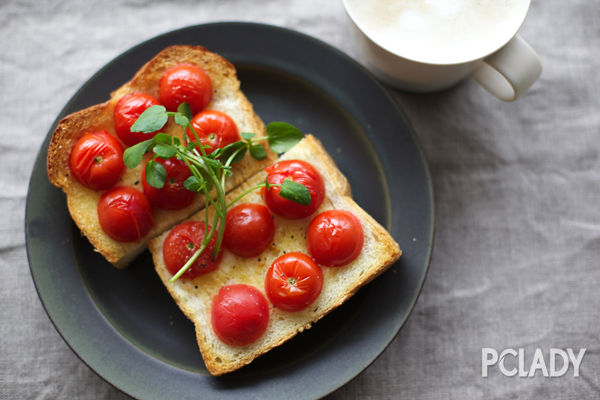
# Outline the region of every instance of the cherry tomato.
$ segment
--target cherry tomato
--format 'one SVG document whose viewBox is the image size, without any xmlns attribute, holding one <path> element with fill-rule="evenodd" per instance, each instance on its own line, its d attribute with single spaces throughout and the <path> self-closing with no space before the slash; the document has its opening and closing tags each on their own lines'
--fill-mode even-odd
<svg viewBox="0 0 600 400">
<path fill-rule="evenodd" d="M 83 185 L 89 188 L 97 190 L 101 190 L 110 188 L 118 182 L 125 168 L 123 161 L 123 147 L 117 139 L 104 130 L 84 134 L 77 142 L 73 148 L 69 160 L 69 165 L 72 175 Z"/>
<path fill-rule="evenodd" d="M 185 162 L 174 157 L 166 160 L 159 158 L 155 159 L 166 169 L 166 176 L 165 185 L 159 190 L 146 182 L 145 168 L 142 173 L 142 181 L 144 193 L 148 198 L 152 204 L 160 208 L 168 210 L 176 210 L 184 208 L 191 204 L 194 199 L 195 193 L 186 189 L 182 183 L 192 174 Z"/>
<path fill-rule="evenodd" d="M 154 105 L 160 105 L 159 101 L 154 97 L 147 94 L 139 93 L 135 94 L 125 94 L 117 103 L 114 110 L 114 124 L 116 133 L 121 140 L 128 146 L 132 146 L 138 143 L 152 138 L 158 131 L 151 133 L 131 132 L 130 128 L 141 114 L 148 108 Z"/>
<path fill-rule="evenodd" d="M 231 346 L 243 346 L 252 343 L 261 337 L 266 330 L 269 318 L 269 308 L 268 303 L 263 294 L 253 286 L 242 284 L 232 284 L 234 285 L 223 286 L 213 300 L 211 317 L 213 329 L 218 338 L 225 343 Z"/>
<path fill-rule="evenodd" d="M 361 223 L 355 215 L 345 210 L 329 210 L 315 216 L 309 225 L 307 232 L 307 240 L 309 252 L 316 261 L 323 265 L 335 267 L 345 265 L 357 258 L 361 251 L 364 240 L 364 233 Z"/>
<path fill-rule="evenodd" d="M 306 217 L 315 212 L 321 204 L 325 196 L 325 188 L 323 180 L 318 171 L 310 164 L 304 161 L 298 160 L 284 160 L 276 163 L 266 169 L 268 174 L 267 179 L 270 184 L 282 184 L 285 179 L 290 179 L 305 186 L 309 190 L 311 197 L 311 203 L 306 206 L 292 201 L 279 196 L 281 188 L 277 187 L 273 187 L 263 191 L 263 197 L 268 207 L 275 213 L 286 218 L 293 219 L 298 219 Z"/>
<path fill-rule="evenodd" d="M 298 311 L 307 308 L 319 295 L 321 291 L 323 283 L 323 275 L 320 267 L 316 264 L 314 260 L 307 255 L 299 252 L 290 252 L 281 256 L 274 261 L 266 274 L 265 281 L 265 290 L 268 298 L 276 307 L 285 311 Z"/>
<path fill-rule="evenodd" d="M 235 122 L 226 114 L 222 112 L 214 110 L 206 110 L 195 115 L 191 121 L 193 127 L 203 145 L 210 147 L 206 149 L 207 155 L 211 153 L 217 148 L 222 148 L 241 139 Z M 196 139 L 191 129 L 187 128 L 187 134 L 188 140 L 196 143 Z"/>
<path fill-rule="evenodd" d="M 130 187 L 116 187 L 104 193 L 100 198 L 98 205 L 98 216 L 101 227 L 108 236 L 117 241 L 124 242 L 138 241 L 148 233 L 153 225 L 152 209 L 150 204 L 142 192 Z"/>
<path fill-rule="evenodd" d="M 196 221 L 189 221 L 180 224 L 173 228 L 167 236 L 163 245 L 163 256 L 167 270 L 174 276 L 201 246 L 204 237 L 205 223 Z M 208 245 L 202 252 L 197 259 L 186 271 L 180 278 L 191 279 L 217 269 L 222 257 L 223 251 L 215 258 L 213 258 L 218 231 L 215 231 Z M 212 228 L 208 225 L 208 233 Z"/>
<path fill-rule="evenodd" d="M 231 208 L 227 213 L 226 220 L 226 226 L 223 239 L 224 247 L 237 255 L 244 257 L 255 257 L 262 253 L 271 243 L 274 237 L 275 227 L 272 214 L 266 206 L 259 204 L 244 203 Z"/>
<path fill-rule="evenodd" d="M 192 113 L 195 114 L 203 110 L 209 103 L 212 97 L 213 91 L 210 78 L 203 69 L 194 65 L 182 63 L 175 66 L 165 71 L 161 77 L 159 84 L 159 98 L 161 103 L 170 111 L 177 111 L 178 106 L 183 102 L 187 102 L 190 106 Z"/>
</svg>

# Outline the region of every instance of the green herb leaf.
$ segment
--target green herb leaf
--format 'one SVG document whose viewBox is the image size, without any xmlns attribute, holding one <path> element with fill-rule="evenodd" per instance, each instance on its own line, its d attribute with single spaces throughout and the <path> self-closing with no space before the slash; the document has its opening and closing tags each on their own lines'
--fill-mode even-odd
<svg viewBox="0 0 600 400">
<path fill-rule="evenodd" d="M 189 176 L 184 182 L 184 187 L 188 190 L 195 192 L 200 192 L 205 184 L 207 183 L 199 181 L 197 177 L 193 175 Z"/>
<path fill-rule="evenodd" d="M 269 145 L 272 150 L 279 154 L 284 153 L 300 141 L 303 137 L 302 132 L 291 124 L 283 122 L 272 122 L 268 124 L 266 131 Z"/>
<path fill-rule="evenodd" d="M 190 105 L 186 102 L 184 102 L 179 105 L 177 109 L 177 113 L 182 115 L 186 117 L 189 121 L 193 118 L 193 114 Z"/>
<path fill-rule="evenodd" d="M 235 155 L 228 165 L 231 165 L 240 161 L 244 156 L 246 152 L 248 147 L 246 143 L 241 141 L 239 141 L 230 144 L 222 148 L 219 156 L 221 160 L 226 163 L 232 155 L 236 154 Z"/>
<path fill-rule="evenodd" d="M 161 105 L 154 105 L 145 110 L 138 118 L 135 122 L 130 128 L 131 132 L 137 132 L 150 133 L 159 130 L 164 126 L 168 119 L 168 115 L 165 107 Z"/>
<path fill-rule="evenodd" d="M 252 132 L 241 132 L 241 134 L 240 134 L 243 139 L 247 141 L 251 140 L 256 134 Z"/>
<path fill-rule="evenodd" d="M 293 181 L 289 179 L 283 181 L 279 195 L 280 196 L 286 199 L 293 201 L 302 205 L 310 205 L 311 201 L 311 196 L 309 190 L 303 185 Z"/>
<path fill-rule="evenodd" d="M 261 144 L 254 144 L 256 145 L 251 145 L 249 149 L 250 153 L 254 158 L 258 160 L 262 160 L 266 158 L 267 155 L 264 146 Z"/>
<path fill-rule="evenodd" d="M 160 143 L 155 146 L 153 150 L 156 155 L 164 159 L 168 159 L 175 156 L 177 154 L 177 150 L 171 146 L 161 143 Z"/>
<path fill-rule="evenodd" d="M 153 139 L 156 144 L 161 143 L 169 145 L 174 141 L 178 139 L 164 133 L 157 133 L 153 138 Z"/>
<path fill-rule="evenodd" d="M 174 116 L 174 119 L 175 123 L 183 127 L 184 128 L 186 128 L 190 121 L 185 115 L 178 113 L 177 112 Z"/>
<path fill-rule="evenodd" d="M 148 140 L 144 141 L 137 144 L 128 148 L 124 151 L 123 158 L 124 164 L 129 168 L 134 168 L 139 165 L 142 160 L 144 154 L 155 144 L 153 139 Z"/>
<path fill-rule="evenodd" d="M 163 188 L 166 178 L 166 171 L 164 167 L 159 163 L 151 159 L 146 165 L 145 171 L 146 175 L 146 181 L 153 187 L 159 189 Z"/>
</svg>

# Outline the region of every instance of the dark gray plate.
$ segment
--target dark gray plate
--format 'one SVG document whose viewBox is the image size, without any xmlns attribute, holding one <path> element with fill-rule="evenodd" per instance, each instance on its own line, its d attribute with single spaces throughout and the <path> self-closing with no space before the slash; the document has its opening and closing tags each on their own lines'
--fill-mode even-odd
<svg viewBox="0 0 600 400">
<path fill-rule="evenodd" d="M 111 91 L 130 79 L 137 69 L 166 46 L 174 44 L 200 44 L 221 54 L 236 65 L 243 89 L 265 122 L 279 120 L 288 121 L 306 132 L 313 132 L 323 143 L 350 181 L 356 201 L 392 232 L 404 252 L 399 262 L 314 327 L 235 373 L 219 378 L 208 376 L 197 348 L 193 327 L 178 309 L 154 272 L 149 254 L 143 254 L 126 270 L 119 272 L 94 251 L 71 221 L 63 193 L 48 183 L 45 162 L 50 133 L 43 144 L 34 167 L 28 192 L 25 228 L 30 269 L 41 300 L 56 328 L 75 353 L 97 374 L 124 392 L 138 398 L 280 398 L 284 396 L 288 399 L 321 397 L 344 385 L 375 360 L 395 337 L 414 306 L 426 275 L 431 251 L 433 231 L 432 189 L 426 165 L 401 111 L 383 88 L 359 65 L 341 52 L 313 38 L 283 28 L 249 23 L 219 23 L 189 27 L 162 35 L 134 47 L 105 66 L 76 93 L 57 118 L 107 99 Z"/>
</svg>

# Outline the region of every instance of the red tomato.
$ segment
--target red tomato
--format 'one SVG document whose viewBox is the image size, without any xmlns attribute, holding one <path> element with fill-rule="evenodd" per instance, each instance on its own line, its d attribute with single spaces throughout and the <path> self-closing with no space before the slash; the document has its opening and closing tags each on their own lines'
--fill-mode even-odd
<svg viewBox="0 0 600 400">
<path fill-rule="evenodd" d="M 97 190 L 101 190 L 110 188 L 118 182 L 125 168 L 123 161 L 123 147 L 117 139 L 104 130 L 84 134 L 77 142 L 73 148 L 69 160 L 69 165 L 72 175 L 83 185 L 89 188 Z"/>
<path fill-rule="evenodd" d="M 116 187 L 104 193 L 100 198 L 98 205 L 98 215 L 100 224 L 105 233 L 114 240 L 122 242 L 140 241 L 150 230 L 153 225 L 152 209 L 150 204 L 142 192 L 130 187 Z"/>
<path fill-rule="evenodd" d="M 262 336 L 266 330 L 269 318 L 269 308 L 268 303 L 263 294 L 253 286 L 242 284 L 232 284 L 234 285 L 223 286 L 213 298 L 212 311 L 211 315 L 213 330 L 220 340 L 231 346 L 243 346 L 252 343 Z"/>
<path fill-rule="evenodd" d="M 213 91 L 210 78 L 203 69 L 194 65 L 182 63 L 175 66 L 165 71 L 161 77 L 159 84 L 159 98 L 161 103 L 170 111 L 177 111 L 178 106 L 183 102 L 187 102 L 190 106 L 192 113 L 195 114 L 203 110 L 209 103 L 212 97 Z"/>
<path fill-rule="evenodd" d="M 163 245 L 163 256 L 167 270 L 174 276 L 201 246 L 204 236 L 204 232 L 205 226 L 204 222 L 192 221 L 188 221 L 180 224 L 173 228 L 167 236 Z M 195 262 L 188 268 L 181 278 L 190 279 L 217 269 L 222 257 L 223 252 L 220 252 L 215 260 L 213 257 L 218 232 L 216 230 L 208 245 L 202 252 Z M 208 225 L 208 232 L 212 228 Z"/>
<path fill-rule="evenodd" d="M 263 191 L 263 197 L 268 207 L 275 213 L 286 218 L 293 219 L 298 219 L 306 217 L 315 212 L 321 204 L 325 196 L 325 188 L 323 180 L 318 171 L 310 164 L 304 161 L 298 160 L 284 160 L 276 163 L 266 169 L 268 174 L 267 179 L 270 184 L 282 184 L 285 179 L 290 179 L 305 186 L 309 190 L 311 197 L 311 203 L 306 206 L 283 198 L 279 196 L 281 188 L 277 187 L 273 187 Z"/>
<path fill-rule="evenodd" d="M 222 112 L 214 110 L 207 110 L 195 115 L 191 121 L 191 123 L 202 144 L 209 147 L 206 151 L 207 155 L 211 153 L 217 148 L 222 148 L 241 139 L 235 122 L 226 114 Z M 187 136 L 189 141 L 196 142 L 196 139 L 191 129 L 187 128 Z"/>
<path fill-rule="evenodd" d="M 144 169 L 142 173 L 142 181 L 144 193 L 148 198 L 152 204 L 160 208 L 168 210 L 176 210 L 184 208 L 191 204 L 194 198 L 195 193 L 186 189 L 182 183 L 192 174 L 185 162 L 174 157 L 166 160 L 159 158 L 155 159 L 166 169 L 166 176 L 165 185 L 160 190 L 147 183 Z"/>
<path fill-rule="evenodd" d="M 278 257 L 272 264 L 266 274 L 265 281 L 265 290 L 268 298 L 276 307 L 285 311 L 298 311 L 307 308 L 319 295 L 321 291 L 323 283 L 323 275 L 320 267 L 316 264 L 314 260 L 307 255 L 299 252 L 291 252 Z"/>
<path fill-rule="evenodd" d="M 141 114 L 148 108 L 154 105 L 160 105 L 159 101 L 155 98 L 147 94 L 138 93 L 136 94 L 127 94 L 120 99 L 117 103 L 114 110 L 114 124 L 116 133 L 121 140 L 128 146 L 132 146 L 138 143 L 152 138 L 158 131 L 151 133 L 131 132 L 130 128 Z"/>
<path fill-rule="evenodd" d="M 356 215 L 344 210 L 330 210 L 319 214 L 312 219 L 307 231 L 307 240 L 309 252 L 316 261 L 323 265 L 335 267 L 345 265 L 351 262 L 358 257 L 362 249 L 364 240 L 364 235 L 362 226 Z"/>
<path fill-rule="evenodd" d="M 272 214 L 266 206 L 259 204 L 253 204 L 248 203 L 238 205 L 232 208 L 227 212 L 226 221 L 226 226 L 223 239 L 223 246 L 235 254 L 244 257 L 255 257 L 262 253 L 271 243 L 274 237 L 275 227 Z"/>
</svg>

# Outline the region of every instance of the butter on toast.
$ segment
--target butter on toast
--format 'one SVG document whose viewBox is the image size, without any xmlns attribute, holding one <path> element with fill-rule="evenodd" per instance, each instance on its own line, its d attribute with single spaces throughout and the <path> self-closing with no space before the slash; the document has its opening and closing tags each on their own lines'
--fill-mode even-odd
<svg viewBox="0 0 600 400">
<path fill-rule="evenodd" d="M 189 46 L 179 45 L 166 48 L 143 66 L 131 80 L 113 92 L 109 100 L 69 115 L 60 121 L 54 133 L 49 147 L 47 159 L 47 170 L 50 182 L 65 192 L 70 213 L 79 228 L 97 250 L 111 263 L 120 268 L 124 267 L 146 247 L 147 240 L 161 233 L 178 222 L 186 218 L 204 206 L 204 199 L 199 194 L 191 205 L 181 210 L 162 210 L 155 207 L 153 211 L 154 225 L 148 234 L 138 242 L 117 242 L 104 233 L 100 227 L 97 212 L 98 201 L 103 191 L 89 189 L 79 183 L 71 174 L 69 168 L 69 159 L 71 150 L 77 141 L 86 132 L 103 129 L 116 137 L 113 118 L 114 107 L 120 98 L 129 93 L 146 93 L 158 98 L 159 81 L 164 71 L 171 67 L 180 63 L 189 63 L 202 67 L 211 79 L 213 90 L 213 97 L 207 108 L 224 112 L 234 120 L 240 132 L 254 132 L 258 136 L 265 136 L 265 125 L 255 113 L 252 105 L 241 91 L 234 66 L 222 57 L 199 46 Z M 268 150 L 267 160 L 257 161 L 248 155 L 241 161 L 234 165 L 234 175 L 227 181 L 226 190 L 230 190 L 240 184 L 260 169 L 273 162 L 275 155 Z M 142 169 L 151 154 L 147 154 L 143 162 L 135 169 L 126 169 L 116 186 L 131 186 L 142 191 L 141 176 Z M 182 138 L 184 134 L 183 129 L 170 120 L 163 131 L 177 137 Z"/>
<path fill-rule="evenodd" d="M 318 140 L 308 134 L 303 140 L 279 159 L 297 159 L 309 162 L 319 171 L 325 183 L 326 196 L 320 207 L 312 216 L 299 220 L 291 220 L 275 216 L 275 235 L 272 245 L 259 256 L 252 258 L 242 258 L 225 250 L 218 269 L 191 280 L 180 279 L 174 282 L 169 282 L 171 275 L 166 269 L 163 258 L 163 243 L 168 231 L 150 241 L 149 246 L 157 272 L 168 290 L 185 315 L 194 323 L 198 345 L 208 371 L 214 375 L 220 375 L 240 368 L 271 349 L 278 346 L 313 324 L 348 299 L 361 287 L 381 273 L 400 257 L 401 251 L 398 245 L 386 230 L 352 200 L 349 184 Z M 286 252 L 297 251 L 308 253 L 306 242 L 306 230 L 313 215 L 329 209 L 343 209 L 351 212 L 359 218 L 364 230 L 364 243 L 360 256 L 349 264 L 341 267 L 322 267 L 324 278 L 322 291 L 317 299 L 305 310 L 294 312 L 286 312 L 271 306 L 268 326 L 264 335 L 255 342 L 241 347 L 232 347 L 220 341 L 213 330 L 211 322 L 211 307 L 214 296 L 223 285 L 239 283 L 252 285 L 264 294 L 265 273 L 275 259 Z M 260 171 L 227 196 L 232 198 L 265 179 L 266 171 Z M 248 195 L 241 202 L 265 204 L 259 190 Z M 203 211 L 192 216 L 190 220 L 205 220 Z"/>
</svg>

